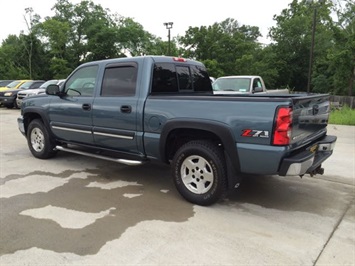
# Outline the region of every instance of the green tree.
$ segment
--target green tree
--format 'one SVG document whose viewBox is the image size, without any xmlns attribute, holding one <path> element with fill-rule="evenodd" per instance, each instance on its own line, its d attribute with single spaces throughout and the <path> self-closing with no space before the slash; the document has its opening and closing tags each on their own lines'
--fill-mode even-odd
<svg viewBox="0 0 355 266">
<path fill-rule="evenodd" d="M 46 51 L 48 51 L 48 60 L 47 67 L 50 72 L 52 77 L 56 79 L 61 79 L 66 77 L 72 70 L 73 66 L 70 62 L 72 59 L 72 51 L 68 45 L 70 33 L 70 26 L 68 22 L 60 21 L 54 18 L 47 17 L 44 22 L 39 25 L 39 35 L 41 39 Z"/>
<path fill-rule="evenodd" d="M 29 33 L 26 39 L 27 39 L 25 43 L 24 42 L 24 47 L 27 53 L 28 60 L 28 64 L 29 78 L 32 79 L 32 59 L 33 53 L 34 39 L 35 37 L 33 31 L 33 27 L 36 22 L 38 22 L 38 19 L 37 21 L 36 16 L 33 16 L 33 9 L 31 8 L 26 8 L 25 11 L 28 16 L 28 19 L 25 15 L 24 17 L 27 27 Z"/>
<path fill-rule="evenodd" d="M 318 14 L 316 18 L 317 31 L 315 37 L 315 44 L 313 70 L 312 80 L 315 81 L 318 74 L 323 70 L 326 57 L 326 52 L 331 45 L 331 33 L 330 26 L 332 21 L 330 16 L 331 12 L 331 3 L 314 3 L 314 6 L 309 6 L 306 0 L 300 2 L 294 0 L 289 4 L 289 8 L 283 10 L 280 15 L 273 17 L 276 22 L 276 26 L 271 28 L 269 35 L 272 39 L 274 43 L 272 46 L 278 63 L 278 67 L 279 77 L 276 85 L 281 87 L 288 86 L 294 88 L 299 91 L 306 90 L 307 87 L 309 64 L 312 30 L 312 25 L 314 8 L 317 8 Z M 326 86 L 325 90 L 330 89 Z"/>
<path fill-rule="evenodd" d="M 1 60 L 0 69 L 0 76 L 4 79 L 28 79 L 28 72 L 25 66 L 27 63 L 23 61 L 23 47 L 20 38 L 15 35 L 9 35 L 2 43 L 0 50 L 0 62 Z"/>
<path fill-rule="evenodd" d="M 27 28 L 27 35 L 23 30 L 19 36 L 9 35 L 8 38 L 3 41 L 0 51 L 1 63 L 0 72 L 2 77 L 7 77 L 13 79 L 36 79 L 46 77 L 45 67 L 43 70 L 43 64 L 45 60 L 45 52 L 41 43 L 36 34 L 36 28 L 39 22 L 39 16 L 33 13 L 32 8 L 26 8 L 24 18 Z"/>
<path fill-rule="evenodd" d="M 134 56 L 145 54 L 151 54 L 152 49 L 155 53 L 152 43 L 161 44 L 157 38 L 143 29 L 143 26 L 131 19 L 109 13 L 109 10 L 95 4 L 91 1 L 81 1 L 79 4 L 75 5 L 66 0 L 59 0 L 54 6 L 55 16 L 49 19 L 43 24 L 47 34 L 51 32 L 52 47 L 57 47 L 57 50 L 62 52 L 66 56 L 55 56 L 72 63 L 72 69 L 83 62 L 130 55 Z M 52 27 L 45 24 L 45 23 L 55 20 L 58 27 Z M 59 38 L 58 29 L 62 29 L 60 35 L 64 38 Z M 64 45 L 60 42 L 65 40 Z"/>
<path fill-rule="evenodd" d="M 131 56 L 136 56 L 148 54 L 155 54 L 159 51 L 151 51 L 153 47 L 150 43 L 154 43 L 156 44 L 160 42 L 156 38 L 156 37 L 144 30 L 143 26 L 135 21 L 131 18 L 127 18 L 121 17 L 118 24 L 118 29 L 117 40 L 119 44 L 119 47 L 124 54 Z"/>
<path fill-rule="evenodd" d="M 260 44 L 256 41 L 260 34 L 258 27 L 245 26 L 247 25 L 240 26 L 236 20 L 229 18 L 219 23 L 215 23 L 211 26 L 191 27 L 187 30 L 185 36 L 179 37 L 179 42 L 185 50 L 184 56 L 196 59 L 201 61 L 210 60 L 218 63 L 218 66 L 213 66 L 216 71 L 213 75 L 231 75 L 244 72 L 246 70 L 239 68 L 244 65 L 240 63 L 240 59 L 245 55 L 252 55 L 256 49 L 260 48 Z"/>
<path fill-rule="evenodd" d="M 10 79 L 44 79 L 48 77 L 47 69 L 45 65 L 46 63 L 46 54 L 41 43 L 35 36 L 31 36 L 23 34 L 20 34 L 19 37 L 12 35 L 8 36 L 7 40 L 4 40 L 0 49 L 0 58 L 2 63 L 0 68 L 0 72 L 2 77 L 7 77 Z M 29 50 L 31 55 L 31 60 L 29 60 Z M 26 49 L 31 46 L 31 50 Z M 31 61 L 31 66 L 28 65 Z"/>
<path fill-rule="evenodd" d="M 341 94 L 350 96 L 355 95 L 354 87 L 355 71 L 355 4 L 353 1 L 347 0 L 343 9 L 339 4 L 335 10 L 338 17 L 338 21 L 334 23 L 333 32 L 334 30 L 334 46 L 328 52 L 329 72 L 332 73 L 331 77 L 331 81 L 334 87 L 334 94 Z"/>
</svg>

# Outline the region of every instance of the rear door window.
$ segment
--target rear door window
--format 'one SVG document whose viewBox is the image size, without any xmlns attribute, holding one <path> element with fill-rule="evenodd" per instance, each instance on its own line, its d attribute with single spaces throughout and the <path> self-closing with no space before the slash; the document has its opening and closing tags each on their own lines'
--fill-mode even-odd
<svg viewBox="0 0 355 266">
<path fill-rule="evenodd" d="M 108 66 L 105 70 L 102 86 L 101 96 L 105 97 L 108 96 L 133 96 L 136 94 L 137 76 L 137 66 L 134 64 L 125 65 L 117 64 L 119 65 Z"/>
</svg>

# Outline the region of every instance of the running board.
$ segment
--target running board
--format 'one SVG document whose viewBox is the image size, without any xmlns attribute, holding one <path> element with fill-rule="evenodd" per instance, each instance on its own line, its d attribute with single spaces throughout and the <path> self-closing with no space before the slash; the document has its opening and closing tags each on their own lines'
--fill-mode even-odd
<svg viewBox="0 0 355 266">
<path fill-rule="evenodd" d="M 62 151 L 83 155 L 100 159 L 107 160 L 111 161 L 128 165 L 133 166 L 141 165 L 143 162 L 144 161 L 132 160 L 122 159 L 114 158 L 106 156 L 94 154 L 87 152 L 77 150 L 63 147 L 61 146 L 56 146 L 55 149 L 61 151 Z"/>
</svg>

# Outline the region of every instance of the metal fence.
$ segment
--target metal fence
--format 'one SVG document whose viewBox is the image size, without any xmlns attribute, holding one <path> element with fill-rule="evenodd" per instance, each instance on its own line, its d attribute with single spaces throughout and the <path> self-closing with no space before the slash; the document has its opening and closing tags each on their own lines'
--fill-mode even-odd
<svg viewBox="0 0 355 266">
<path fill-rule="evenodd" d="M 334 104 L 332 105 L 339 105 L 339 107 L 341 107 L 345 105 L 349 106 L 350 108 L 355 109 L 355 96 L 344 96 L 330 95 L 330 102 Z"/>
</svg>

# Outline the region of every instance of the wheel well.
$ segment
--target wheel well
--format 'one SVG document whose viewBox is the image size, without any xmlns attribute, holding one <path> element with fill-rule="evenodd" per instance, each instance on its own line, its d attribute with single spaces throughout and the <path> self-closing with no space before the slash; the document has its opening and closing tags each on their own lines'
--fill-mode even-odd
<svg viewBox="0 0 355 266">
<path fill-rule="evenodd" d="M 202 130 L 198 129 L 184 129 L 179 128 L 181 129 L 175 129 L 170 132 L 166 140 L 165 151 L 166 158 L 167 162 L 173 159 L 174 156 L 177 151 L 181 146 L 190 141 L 195 140 L 208 140 L 215 143 L 217 145 L 221 146 L 222 142 L 220 138 L 215 134 L 209 131 Z"/>
<path fill-rule="evenodd" d="M 28 125 L 35 119 L 40 119 L 43 123 L 43 120 L 41 116 L 39 114 L 35 113 L 29 113 L 24 116 L 24 126 L 26 134 L 27 134 Z"/>
</svg>

